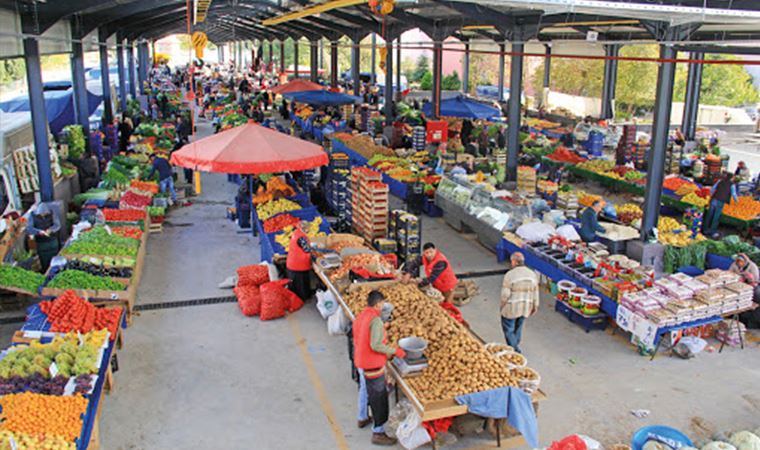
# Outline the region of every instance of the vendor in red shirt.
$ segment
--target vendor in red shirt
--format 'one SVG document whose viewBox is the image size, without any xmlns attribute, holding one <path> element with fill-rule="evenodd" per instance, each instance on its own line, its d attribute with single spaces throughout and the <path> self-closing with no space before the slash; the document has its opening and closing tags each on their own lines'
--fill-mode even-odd
<svg viewBox="0 0 760 450">
<path fill-rule="evenodd" d="M 313 294 L 311 287 L 310 275 L 312 267 L 312 255 L 311 244 L 307 235 L 303 231 L 301 226 L 297 226 L 290 240 L 286 262 L 287 273 L 287 277 L 290 281 L 289 287 L 299 298 L 305 302 L 311 298 Z"/>
<path fill-rule="evenodd" d="M 420 265 L 424 266 L 425 278 L 418 281 L 418 286 L 421 288 L 431 285 L 443 294 L 445 302 L 451 303 L 453 299 L 455 289 L 458 283 L 458 281 L 451 265 L 445 256 L 437 249 L 433 243 L 424 243 L 422 256 L 416 260 L 407 265 L 407 269 L 403 281 L 408 283 L 412 277 L 418 275 Z"/>
</svg>

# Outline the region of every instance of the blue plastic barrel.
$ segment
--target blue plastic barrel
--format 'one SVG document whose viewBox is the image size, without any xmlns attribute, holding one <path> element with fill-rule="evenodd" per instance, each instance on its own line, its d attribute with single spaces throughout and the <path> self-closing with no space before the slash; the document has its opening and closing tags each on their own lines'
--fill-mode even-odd
<svg viewBox="0 0 760 450">
<path fill-rule="evenodd" d="M 588 139 L 583 143 L 583 147 L 593 156 L 601 156 L 602 154 L 604 143 L 604 136 L 602 133 L 595 131 L 591 131 L 588 136 Z"/>
</svg>

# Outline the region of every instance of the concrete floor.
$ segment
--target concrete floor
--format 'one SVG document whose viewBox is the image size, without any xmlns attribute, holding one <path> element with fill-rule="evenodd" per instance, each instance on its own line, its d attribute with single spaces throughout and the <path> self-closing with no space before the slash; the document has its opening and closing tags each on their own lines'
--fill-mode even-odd
<svg viewBox="0 0 760 450">
<path fill-rule="evenodd" d="M 125 332 L 125 346 L 119 353 L 120 370 L 115 374 L 115 391 L 105 398 L 101 419 L 102 448 L 109 450 L 142 449 L 369 449 L 370 431 L 355 429 L 355 385 L 350 379 L 345 337 L 329 337 L 324 322 L 312 304 L 288 318 L 270 322 L 244 317 L 234 303 L 146 311 L 140 314 Z M 653 362 L 637 355 L 623 337 L 603 332 L 586 333 L 552 310 L 552 301 L 546 296 L 538 314 L 527 322 L 523 346 L 530 365 L 541 372 L 543 389 L 550 398 L 541 405 L 539 416 L 541 444 L 545 446 L 571 433 L 584 433 L 608 444 L 630 441 L 631 432 L 647 424 L 669 424 L 701 440 L 714 431 L 760 427 L 760 359 L 757 339 L 744 350 L 726 349 L 722 354 L 704 353 L 687 362 L 662 355 Z M 258 238 L 238 233 L 234 225 L 223 217 L 234 190 L 223 175 L 203 175 L 203 192 L 194 205 L 172 212 L 170 222 L 178 226 L 164 226 L 164 233 L 150 236 L 145 274 L 138 293 L 138 304 L 177 301 L 231 295 L 215 286 L 240 265 L 259 262 Z M 492 253 L 467 236 L 456 233 L 439 219 L 423 218 L 424 240 L 436 241 L 459 271 L 499 269 Z M 482 294 L 461 309 L 474 330 L 489 341 L 503 342 L 497 310 L 501 276 L 477 278 Z M 462 438 L 449 448 L 494 448 L 491 437 L 475 435 Z M 640 420 L 630 414 L 631 409 L 651 409 L 650 417 Z"/>
</svg>

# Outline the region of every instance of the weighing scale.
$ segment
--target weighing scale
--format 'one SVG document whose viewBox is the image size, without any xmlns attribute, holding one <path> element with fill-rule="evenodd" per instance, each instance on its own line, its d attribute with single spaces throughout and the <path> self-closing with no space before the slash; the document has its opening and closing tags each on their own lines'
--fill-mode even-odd
<svg viewBox="0 0 760 450">
<path fill-rule="evenodd" d="M 340 267 L 342 263 L 342 259 L 338 254 L 334 253 L 330 253 L 323 256 L 317 260 L 317 264 L 324 270 Z"/>
<path fill-rule="evenodd" d="M 394 365 L 402 376 L 407 377 L 407 376 L 412 377 L 420 375 L 422 371 L 428 367 L 428 360 L 423 354 L 421 357 L 413 359 L 406 357 L 404 358 L 394 357 L 392 361 Z"/>
</svg>

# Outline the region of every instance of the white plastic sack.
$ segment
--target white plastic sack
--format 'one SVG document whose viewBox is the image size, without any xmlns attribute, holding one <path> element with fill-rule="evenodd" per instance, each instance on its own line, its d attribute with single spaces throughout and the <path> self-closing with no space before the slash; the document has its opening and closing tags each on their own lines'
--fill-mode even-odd
<svg viewBox="0 0 760 450">
<path fill-rule="evenodd" d="M 345 335 L 347 329 L 349 324 L 349 320 L 344 313 L 342 309 L 338 308 L 332 315 L 330 315 L 327 321 L 327 325 L 328 333 L 333 336 L 341 335 Z"/>
<path fill-rule="evenodd" d="M 233 276 L 228 277 L 222 282 L 218 285 L 219 290 L 220 289 L 231 289 L 236 287 L 238 281 L 238 277 L 237 275 L 233 275 Z"/>
<path fill-rule="evenodd" d="M 272 281 L 276 281 L 280 279 L 279 273 L 277 267 L 273 264 L 266 262 L 262 262 L 259 264 L 263 265 L 267 265 L 269 272 L 269 280 Z"/>
<path fill-rule="evenodd" d="M 316 292 L 317 303 L 316 304 L 318 310 L 323 318 L 327 319 L 334 314 L 339 307 L 338 303 L 335 297 L 331 291 L 327 290 L 321 290 Z"/>
<path fill-rule="evenodd" d="M 428 433 L 422 426 L 422 422 L 420 417 L 416 411 L 411 411 L 399 426 L 396 431 L 396 435 L 399 443 L 407 450 L 411 450 L 431 442 L 431 439 Z"/>
<path fill-rule="evenodd" d="M 555 229 L 549 225 L 539 222 L 530 222 L 522 225 L 517 229 L 515 233 L 526 242 L 545 242 L 555 231 Z"/>
<path fill-rule="evenodd" d="M 575 228 L 572 225 L 569 224 L 558 227 L 556 231 L 558 235 L 562 237 L 571 241 L 580 241 L 581 239 Z"/>
<path fill-rule="evenodd" d="M 695 355 L 703 351 L 707 344 L 707 343 L 704 339 L 694 336 L 687 336 L 680 339 L 678 343 L 684 345 Z"/>
</svg>

